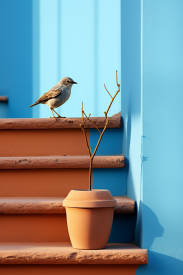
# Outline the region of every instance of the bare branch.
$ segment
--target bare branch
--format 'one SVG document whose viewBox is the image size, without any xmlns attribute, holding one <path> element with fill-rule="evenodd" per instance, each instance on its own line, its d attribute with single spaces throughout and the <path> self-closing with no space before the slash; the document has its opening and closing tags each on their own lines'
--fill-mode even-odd
<svg viewBox="0 0 183 275">
<path fill-rule="evenodd" d="M 104 82 L 104 86 L 107 92 L 111 98 L 112 98 L 111 94 L 109 92 L 106 87 L 105 83 Z"/>
<path fill-rule="evenodd" d="M 90 113 L 88 118 L 86 114 L 83 110 L 83 112 L 84 114 L 87 119 L 84 121 L 84 124 L 88 121 L 92 122 L 94 126 L 99 132 L 101 135 L 101 132 L 97 126 L 96 125 L 94 121 L 89 118 L 91 115 Z"/>
<path fill-rule="evenodd" d="M 117 75 L 117 69 L 116 71 L 116 82 L 118 89 L 113 97 L 111 96 L 104 83 L 104 87 L 109 95 L 110 95 L 111 99 L 111 101 L 108 106 L 107 111 L 104 112 L 106 121 L 103 131 L 101 132 L 95 124 L 95 122 L 90 119 L 91 114 L 89 114 L 88 118 L 87 116 L 83 109 L 83 101 L 82 104 L 82 123 L 80 126 L 84 134 L 88 150 L 90 158 L 89 178 L 89 190 L 93 189 L 92 188 L 91 182 L 92 180 L 92 167 L 93 159 L 96 153 L 102 138 L 105 131 L 107 127 L 109 120 L 109 119 L 107 116 L 107 115 L 112 104 L 115 98 L 119 92 L 120 90 L 120 84 L 118 84 Z M 92 155 L 92 151 L 91 148 L 89 145 L 87 137 L 84 126 L 87 121 L 88 121 L 92 122 L 96 129 L 100 132 L 100 136 L 94 151 Z M 84 121 L 84 117 L 85 115 L 86 119 Z"/>
<path fill-rule="evenodd" d="M 83 132 L 85 137 L 86 143 L 88 149 L 89 155 L 91 158 L 91 153 L 90 148 L 87 137 L 86 132 L 84 128 L 84 124 L 83 111 L 84 113 L 83 108 L 83 101 L 82 103 L 82 122 L 83 122 L 80 126 Z"/>
<path fill-rule="evenodd" d="M 93 159 L 95 155 L 101 140 L 105 131 L 109 121 L 109 120 L 107 117 L 105 126 L 101 134 L 95 149 L 92 155 L 92 159 Z"/>
<path fill-rule="evenodd" d="M 115 98 L 119 92 L 120 90 L 120 86 L 117 91 L 111 101 L 106 112 L 107 115 L 108 113 L 110 108 Z"/>
</svg>

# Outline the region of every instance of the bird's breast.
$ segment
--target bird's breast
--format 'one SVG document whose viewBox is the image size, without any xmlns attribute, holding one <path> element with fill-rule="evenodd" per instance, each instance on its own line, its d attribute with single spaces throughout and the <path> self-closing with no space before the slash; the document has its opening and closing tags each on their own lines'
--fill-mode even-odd
<svg viewBox="0 0 183 275">
<path fill-rule="evenodd" d="M 56 108 L 64 104 L 69 98 L 71 93 L 71 89 L 63 89 L 61 93 L 58 96 L 47 101 L 47 104 L 49 107 Z"/>
</svg>

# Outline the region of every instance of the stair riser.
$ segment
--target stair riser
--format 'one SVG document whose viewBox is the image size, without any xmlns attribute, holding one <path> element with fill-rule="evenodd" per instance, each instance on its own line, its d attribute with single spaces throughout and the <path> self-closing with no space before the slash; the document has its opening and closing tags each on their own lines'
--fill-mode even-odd
<svg viewBox="0 0 183 275">
<path fill-rule="evenodd" d="M 18 214 L 14 215 L 10 214 L 0 215 L 0 222 L 1 226 L 0 231 L 0 242 L 29 242 L 27 243 L 34 242 L 66 242 L 70 241 L 68 233 L 65 214 L 44 214 L 46 215 L 38 214 L 21 214 L 23 215 Z M 118 243 L 116 242 L 125 243 L 132 243 L 135 239 L 135 230 L 136 214 L 115 214 L 114 217 L 113 224 L 111 232 L 109 239 L 109 243 Z"/>
<path fill-rule="evenodd" d="M 0 197 L 64 197 L 68 194 L 71 189 L 88 189 L 89 181 L 89 169 L 37 169 L 35 170 L 1 170 L 0 173 L 1 180 L 0 181 Z"/>
<path fill-rule="evenodd" d="M 137 269 L 139 265 L 8 265 L 1 265 L 0 267 L 0 271 L 2 275 L 33 275 L 31 274 L 38 275 L 42 275 L 40 274 L 48 275 L 52 274 L 53 275 L 58 275 L 62 274 L 67 275 L 86 275 L 84 274 L 91 275 L 99 275 L 103 274 L 108 275 L 114 274 L 112 275 L 135 275 Z"/>
<path fill-rule="evenodd" d="M 86 145 L 85 139 L 83 133 L 81 129 L 53 129 L 49 130 L 0 130 L 0 144 L 2 145 L 0 151 L 0 157 L 14 157 L 18 156 L 22 157 L 27 156 L 61 156 L 66 155 L 70 156 L 81 155 L 88 155 L 88 151 Z M 87 128 L 86 132 L 89 141 L 89 130 Z"/>
<path fill-rule="evenodd" d="M 57 242 L 70 242 L 67 228 L 66 215 L 0 215 L 0 221 L 1 227 L 0 232 L 0 243 L 6 243 L 4 242 L 11 243 L 23 243 L 21 242 L 30 243 L 34 243 Z"/>
</svg>

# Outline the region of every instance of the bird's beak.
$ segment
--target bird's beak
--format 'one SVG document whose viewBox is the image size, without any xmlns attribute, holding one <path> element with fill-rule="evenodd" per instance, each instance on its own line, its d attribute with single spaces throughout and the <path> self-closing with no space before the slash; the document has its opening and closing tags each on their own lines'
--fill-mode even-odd
<svg viewBox="0 0 183 275">
<path fill-rule="evenodd" d="M 78 84 L 78 83 L 73 81 L 72 84 Z"/>
</svg>

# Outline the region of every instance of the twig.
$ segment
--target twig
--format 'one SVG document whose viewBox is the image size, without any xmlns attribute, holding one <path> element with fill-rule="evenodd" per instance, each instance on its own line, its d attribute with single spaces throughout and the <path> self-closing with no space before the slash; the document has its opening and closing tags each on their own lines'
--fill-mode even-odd
<svg viewBox="0 0 183 275">
<path fill-rule="evenodd" d="M 91 153 L 90 148 L 87 137 L 84 127 L 84 124 L 83 111 L 84 113 L 83 108 L 83 101 L 82 103 L 82 122 L 83 122 L 80 126 L 84 134 L 87 146 L 89 154 L 90 158 L 91 157 Z"/>
<path fill-rule="evenodd" d="M 107 92 L 111 98 L 112 98 L 111 94 L 109 92 L 106 87 L 105 83 L 104 82 L 104 86 Z"/>
<path fill-rule="evenodd" d="M 106 122 L 105 126 L 99 138 L 98 142 L 94 151 L 92 155 L 92 159 L 93 159 L 95 155 L 101 140 L 105 131 L 108 124 L 109 119 L 107 119 Z"/>
<path fill-rule="evenodd" d="M 109 119 L 107 116 L 107 115 L 112 104 L 115 98 L 119 92 L 120 90 L 120 84 L 118 84 L 117 75 L 117 69 L 116 71 L 116 82 L 118 89 L 113 97 L 111 96 L 104 83 L 104 87 L 109 95 L 110 95 L 111 99 L 111 101 L 107 109 L 108 110 L 104 112 L 106 121 L 105 124 L 103 131 L 101 132 L 95 124 L 95 122 L 90 119 L 91 114 L 88 115 L 90 116 L 87 116 L 83 109 L 83 101 L 82 103 L 82 123 L 80 126 L 83 132 L 85 137 L 86 143 L 88 149 L 90 160 L 89 177 L 89 189 L 91 192 L 92 186 L 91 188 L 92 174 L 92 166 L 93 160 L 98 148 L 104 133 L 107 127 L 109 120 Z M 94 151 L 92 155 L 91 147 L 89 145 L 86 133 L 84 126 L 87 121 L 90 121 L 100 133 L 100 136 Z M 84 116 L 86 117 L 85 121 L 84 119 Z M 84 115 L 83 117 L 83 113 Z"/>
<path fill-rule="evenodd" d="M 101 132 L 97 126 L 96 126 L 94 121 L 93 121 L 89 118 L 91 114 L 90 113 L 88 118 L 86 114 L 83 110 L 83 112 L 86 118 L 86 120 L 85 120 L 83 125 L 88 121 L 92 122 L 95 127 L 99 132 L 101 135 Z"/>
</svg>

